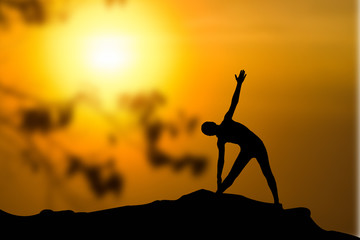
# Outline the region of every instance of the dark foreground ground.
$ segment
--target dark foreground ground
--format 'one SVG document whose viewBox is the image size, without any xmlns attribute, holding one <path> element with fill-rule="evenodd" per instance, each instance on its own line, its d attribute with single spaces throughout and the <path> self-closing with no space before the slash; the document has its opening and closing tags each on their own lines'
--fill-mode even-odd
<svg viewBox="0 0 360 240">
<path fill-rule="evenodd" d="M 182 238 L 191 239 L 201 239 L 222 237 L 221 239 L 346 239 L 360 239 L 353 236 L 333 231 L 326 231 L 320 228 L 312 219 L 310 215 L 310 210 L 305 208 L 279 209 L 272 204 L 252 200 L 239 195 L 225 194 L 219 196 L 209 190 L 198 190 L 173 201 L 169 200 L 156 201 L 145 205 L 129 206 L 122 207 L 87 213 L 81 212 L 64 211 L 54 212 L 50 210 L 45 210 L 36 215 L 24 217 L 16 216 L 0 211 L 0 230 L 3 236 L 20 236 L 46 238 L 64 238 L 71 239 L 76 237 L 81 239 L 99 236 L 103 239 L 132 239 L 145 238 L 178 239 Z"/>
</svg>

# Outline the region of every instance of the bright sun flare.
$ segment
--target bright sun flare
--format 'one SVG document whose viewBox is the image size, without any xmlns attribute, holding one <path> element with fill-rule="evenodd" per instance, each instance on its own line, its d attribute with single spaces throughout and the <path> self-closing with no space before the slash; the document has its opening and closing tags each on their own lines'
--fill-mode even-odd
<svg viewBox="0 0 360 240">
<path fill-rule="evenodd" d="M 89 41 L 88 50 L 89 55 L 88 58 L 89 64 L 94 70 L 102 72 L 111 72 L 129 67 L 134 59 L 134 54 L 131 50 L 130 42 L 124 38 L 117 36 L 100 36 L 98 37 L 94 37 Z"/>
<path fill-rule="evenodd" d="M 92 84 L 103 90 L 109 98 L 115 92 L 138 89 L 144 87 L 154 86 L 169 79 L 168 75 L 173 75 L 179 53 L 178 41 L 176 37 L 179 29 L 177 23 L 167 11 L 162 11 L 144 2 L 135 2 L 121 9 L 104 9 L 99 2 L 94 1 L 93 5 L 83 8 L 74 14 L 68 23 L 59 27 L 49 29 L 46 40 L 46 59 L 53 59 L 47 63 L 49 74 L 56 76 L 54 80 L 58 81 L 66 91 L 76 88 L 84 82 Z"/>
</svg>

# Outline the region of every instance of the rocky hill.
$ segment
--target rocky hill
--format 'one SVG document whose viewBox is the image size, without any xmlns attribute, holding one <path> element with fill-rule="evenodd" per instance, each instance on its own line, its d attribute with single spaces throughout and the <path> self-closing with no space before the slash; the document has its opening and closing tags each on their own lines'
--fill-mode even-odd
<svg viewBox="0 0 360 240">
<path fill-rule="evenodd" d="M 162 200 L 143 205 L 127 206 L 99 211 L 89 212 L 57 211 L 45 210 L 36 215 L 23 217 L 1 212 L 0 217 L 3 235 L 8 232 L 14 235 L 53 237 L 94 237 L 98 235 L 105 237 L 127 238 L 152 237 L 165 239 L 182 238 L 192 239 L 197 238 L 203 239 L 211 237 L 224 239 L 228 238 L 235 239 L 358 239 L 357 237 L 333 231 L 326 231 L 321 228 L 312 220 L 310 210 L 306 208 L 283 209 L 275 207 L 273 204 L 256 201 L 239 195 L 229 194 L 218 195 L 208 190 L 199 190 L 183 196 L 176 200 Z"/>
</svg>

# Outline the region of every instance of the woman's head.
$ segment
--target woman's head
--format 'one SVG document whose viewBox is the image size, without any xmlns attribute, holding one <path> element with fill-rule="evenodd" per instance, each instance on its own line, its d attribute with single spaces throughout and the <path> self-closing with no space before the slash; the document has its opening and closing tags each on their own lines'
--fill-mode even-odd
<svg viewBox="0 0 360 240">
<path fill-rule="evenodd" d="M 218 126 L 217 124 L 213 122 L 207 122 L 209 121 L 202 123 L 201 129 L 204 134 L 208 136 L 212 136 L 216 134 Z"/>
</svg>

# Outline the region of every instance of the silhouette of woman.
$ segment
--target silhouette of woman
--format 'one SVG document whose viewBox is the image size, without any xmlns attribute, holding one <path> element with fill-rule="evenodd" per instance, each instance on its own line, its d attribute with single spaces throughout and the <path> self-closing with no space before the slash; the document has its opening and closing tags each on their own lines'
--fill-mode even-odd
<svg viewBox="0 0 360 240">
<path fill-rule="evenodd" d="M 270 168 L 267 151 L 261 139 L 246 127 L 240 123 L 236 122 L 232 119 L 235 110 L 238 103 L 242 84 L 246 76 L 245 71 L 241 69 L 239 76 L 235 75 L 237 85 L 232 100 L 231 105 L 228 111 L 225 115 L 224 119 L 220 125 L 213 122 L 206 122 L 201 125 L 202 132 L 206 135 L 211 136 L 215 135 L 218 139 L 217 146 L 219 150 L 217 176 L 217 193 L 222 193 L 233 184 L 234 180 L 236 179 L 243 169 L 252 158 L 256 158 L 266 179 L 273 196 L 275 205 L 280 205 L 278 195 L 276 183 L 275 179 Z M 223 182 L 221 177 L 224 163 L 225 145 L 228 142 L 237 144 L 241 147 L 241 151 L 235 161 L 228 175 Z"/>
</svg>

